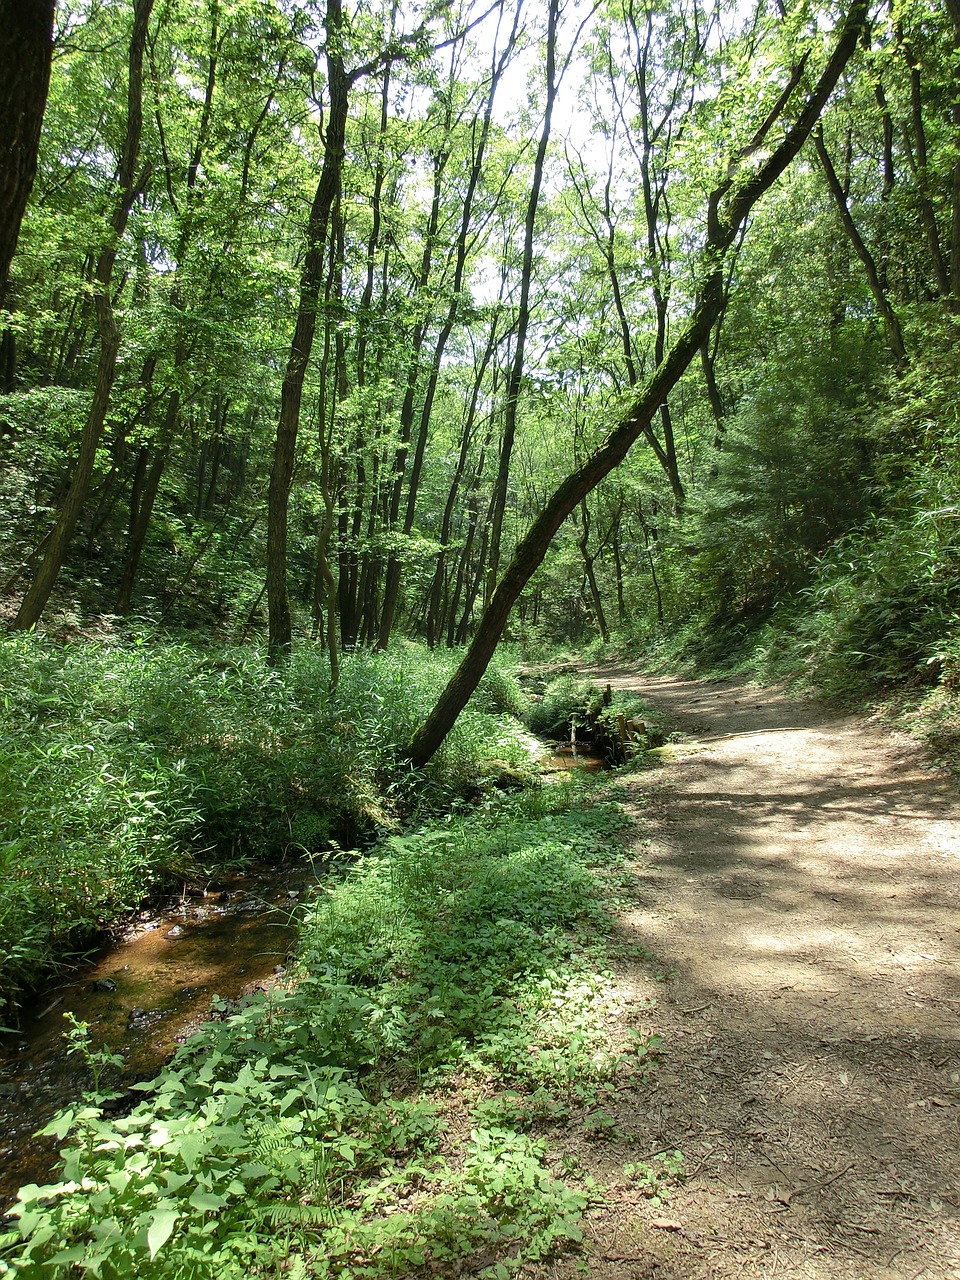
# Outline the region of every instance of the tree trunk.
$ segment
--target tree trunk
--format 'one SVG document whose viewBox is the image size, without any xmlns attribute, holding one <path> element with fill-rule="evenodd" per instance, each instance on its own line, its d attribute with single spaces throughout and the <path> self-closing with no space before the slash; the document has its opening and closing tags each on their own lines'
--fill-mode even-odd
<svg viewBox="0 0 960 1280">
<path fill-rule="evenodd" d="M 583 561 L 585 573 L 598 628 L 604 645 L 609 644 L 610 635 L 605 612 L 594 568 L 598 554 L 591 555 L 589 550 L 590 518 L 589 510 L 585 498 L 580 504 L 582 519 L 581 533 L 578 539 L 578 546 Z"/>
<path fill-rule="evenodd" d="M 16 629 L 25 630 L 34 626 L 39 619 L 55 585 L 66 556 L 71 538 L 83 508 L 93 473 L 97 450 L 112 392 L 121 337 L 115 321 L 111 290 L 117 247 L 124 233 L 131 209 L 147 180 L 146 173 L 139 179 L 135 177 L 142 127 L 142 81 L 144 49 L 153 0 L 135 0 L 133 26 L 129 51 L 127 121 L 119 169 L 119 188 L 109 230 L 109 239 L 99 258 L 95 275 L 95 305 L 100 343 L 100 353 L 94 392 L 81 440 L 79 453 L 70 486 L 46 545 L 44 558 L 23 600 L 13 625 Z"/>
<path fill-rule="evenodd" d="M 901 325 L 882 285 L 877 265 L 861 235 L 850 212 L 846 195 L 826 147 L 822 126 L 815 131 L 815 147 L 829 189 L 837 207 L 840 220 L 849 241 L 863 265 L 869 286 L 887 333 L 888 344 L 898 366 L 902 367 L 908 362 Z"/>
<path fill-rule="evenodd" d="M 0 0 L 0 306 L 4 305 L 10 269 L 29 195 L 35 178 L 42 122 L 48 93 L 53 43 L 52 31 L 55 0 Z"/>
<path fill-rule="evenodd" d="M 697 353 L 720 314 L 724 301 L 723 261 L 751 209 L 787 168 L 811 133 L 828 98 L 855 49 L 867 12 L 866 0 L 854 0 L 842 24 L 832 56 L 793 124 L 787 127 L 783 138 L 749 175 L 740 176 L 733 165 L 730 174 L 710 196 L 706 215 L 707 233 L 704 254 L 706 273 L 697 304 L 687 323 L 627 412 L 596 451 L 562 481 L 520 542 L 488 604 L 470 647 L 429 716 L 416 732 L 407 750 L 414 767 L 423 767 L 437 751 L 486 670 L 515 601 L 543 559 L 560 525 L 584 497 L 623 460 L 633 443 L 650 428 L 653 419 Z M 782 95 L 758 136 L 763 138 L 786 107 L 787 95 Z"/>
<path fill-rule="evenodd" d="M 411 352 L 403 401 L 401 406 L 399 441 L 394 457 L 392 489 L 388 517 L 388 529 L 394 530 L 399 520 L 415 411 L 416 392 L 421 370 L 422 350 L 430 317 L 425 314 L 414 326 L 410 341 Z M 426 229 L 419 273 L 415 283 L 417 296 L 425 295 L 432 268 L 433 251 L 440 216 L 441 182 L 450 153 L 444 150 L 434 155 L 434 175 L 431 208 Z M 403 560 L 392 552 L 388 559 L 377 647 L 382 650 L 388 646 L 398 602 Z M 406 515 L 402 526 L 404 537 L 412 530 L 416 497 L 428 423 L 422 420 L 415 445 L 414 463 L 409 482 Z"/>
<path fill-rule="evenodd" d="M 438 643 L 443 626 L 441 607 L 447 567 L 447 546 L 451 533 L 455 508 L 469 457 L 469 450 L 473 437 L 479 398 L 484 376 L 496 344 L 498 317 L 494 317 L 483 356 L 475 372 L 471 397 L 464 423 L 459 452 L 443 512 L 440 533 L 440 547 L 429 597 L 426 627 L 428 645 L 432 648 Z"/>
<path fill-rule="evenodd" d="M 115 608 L 117 615 L 125 616 L 129 611 L 152 513 L 167 459 L 170 443 L 174 436 L 180 408 L 180 392 L 174 389 L 169 398 L 161 438 L 142 447 L 138 457 L 135 478 L 130 501 L 130 515 L 125 560 Z"/>
<path fill-rule="evenodd" d="M 406 507 L 402 530 L 404 538 L 409 536 L 415 524 L 419 486 L 434 402 L 446 348 L 461 308 L 463 286 L 475 196 L 481 179 L 490 132 L 496 91 L 516 43 L 520 12 L 519 6 L 514 15 L 513 26 L 503 51 L 494 55 L 492 72 L 485 96 L 483 115 L 479 123 L 479 135 L 474 146 L 455 248 L 455 257 L 450 300 L 435 343 L 422 405 L 414 455 L 408 483 Z M 387 644 L 398 600 L 402 563 L 393 558 L 389 564 L 380 637 L 381 648 Z M 433 215 L 427 241 L 429 247 L 435 233 L 437 217 Z M 435 184 L 434 213 L 439 214 L 439 186 Z M 432 633 L 432 610 L 428 610 L 427 629 Z M 475 116 L 472 125 L 472 136 L 476 131 L 478 122 Z M 436 572 L 442 577 L 442 555 Z M 448 109 L 447 128 L 453 127 Z M 446 542 L 446 534 L 441 534 L 441 543 Z M 427 286 L 424 278 L 420 288 Z"/>
<path fill-rule="evenodd" d="M 328 0 L 325 19 L 327 80 L 329 103 L 321 173 L 308 220 L 306 253 L 301 275 L 298 313 L 281 391 L 281 403 L 268 498 L 267 561 L 268 647 L 272 661 L 280 661 L 289 651 L 293 640 L 287 577 L 287 545 L 289 502 L 293 477 L 303 389 L 315 333 L 318 302 L 326 268 L 325 246 L 331 211 L 340 189 L 341 172 L 345 151 L 345 133 L 350 82 L 344 68 L 342 53 L 342 8 L 340 0 Z"/>
<path fill-rule="evenodd" d="M 532 282 L 535 229 L 546 157 L 552 126 L 552 115 L 558 88 L 556 64 L 556 49 L 559 18 L 559 0 L 549 0 L 546 40 L 546 94 L 543 119 L 525 217 L 525 228 L 515 348 L 506 388 L 503 432 L 494 496 L 489 542 L 488 580 L 491 590 L 499 571 L 503 522 L 506 506 L 510 466 L 525 357 L 525 346 L 530 316 L 530 295 Z"/>
</svg>

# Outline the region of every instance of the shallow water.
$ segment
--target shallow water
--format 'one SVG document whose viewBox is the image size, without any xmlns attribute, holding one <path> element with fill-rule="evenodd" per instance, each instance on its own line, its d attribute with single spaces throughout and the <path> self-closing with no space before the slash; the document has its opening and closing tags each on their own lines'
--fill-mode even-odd
<svg viewBox="0 0 960 1280">
<path fill-rule="evenodd" d="M 543 771 L 548 774 L 565 773 L 580 769 L 590 772 L 598 772 L 609 767 L 605 759 L 587 747 L 578 747 L 576 754 L 568 747 L 564 746 L 545 758 L 543 762 Z"/>
<path fill-rule="evenodd" d="M 55 1171 L 56 1141 L 32 1137 L 56 1112 L 80 1096 L 90 1083 L 87 1069 L 76 1055 L 68 1055 L 63 1037 L 66 1011 L 88 1024 L 94 1044 L 122 1054 L 125 1065 L 104 1086 L 121 1089 L 154 1074 L 175 1049 L 205 1020 L 214 996 L 233 999 L 270 980 L 283 965 L 294 938 L 298 905 L 317 881 L 317 873 L 306 863 L 286 866 L 257 866 L 235 876 L 221 876 L 207 886 L 192 888 L 160 914 L 144 914 L 132 925 L 125 939 L 57 985 L 42 992 L 22 1010 L 20 1030 L 4 1037 L 0 1050 L 0 1204 L 7 1204 L 24 1183 L 48 1181 Z"/>
</svg>

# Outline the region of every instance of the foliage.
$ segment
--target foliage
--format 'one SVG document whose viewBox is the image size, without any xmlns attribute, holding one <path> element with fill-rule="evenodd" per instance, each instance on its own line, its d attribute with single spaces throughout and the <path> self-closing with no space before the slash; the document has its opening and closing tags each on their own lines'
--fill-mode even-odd
<svg viewBox="0 0 960 1280">
<path fill-rule="evenodd" d="M 654 1206 L 659 1206 L 670 1198 L 676 1186 L 685 1180 L 683 1155 L 678 1149 L 652 1157 L 648 1160 L 624 1165 L 623 1174 L 650 1202 Z"/>
<path fill-rule="evenodd" d="M 519 729 L 479 708 L 469 709 L 441 758 L 426 775 L 414 775 L 400 753 L 434 693 L 436 663 L 414 647 L 380 655 L 358 654 L 347 659 L 334 695 L 323 653 L 305 647 L 284 671 L 275 670 L 253 649 L 232 648 L 209 653 L 188 645 L 140 640 L 80 641 L 61 646 L 31 635 L 0 640 L 0 691 L 6 712 L 0 734 L 0 985 L 7 998 L 37 977 L 38 964 L 134 907 L 160 883 L 225 859 L 282 856 L 291 851 L 323 856 L 336 840 L 349 846 L 424 806 L 443 804 L 475 786 L 491 757 L 523 766 L 530 756 Z"/>
<path fill-rule="evenodd" d="M 575 786 L 514 797 L 484 811 L 391 838 L 320 895 L 305 922 L 296 981 L 221 1011 L 155 1080 L 136 1087 L 144 1097 L 127 1115 L 107 1119 L 96 1098 L 54 1120 L 49 1131 L 69 1140 L 59 1184 L 21 1189 L 0 1272 L 25 1277 L 67 1274 L 74 1267 L 106 1277 L 195 1277 L 263 1275 L 390 1276 L 471 1266 L 498 1279 L 581 1238 L 578 1219 L 586 1198 L 547 1171 L 544 1142 L 522 1132 L 537 1124 L 566 1123 L 573 1109 L 593 1105 L 622 1063 L 603 1034 L 603 877 L 619 865 L 615 834 L 623 820 L 619 810 Z M 445 1126 L 442 1101 L 446 1086 L 473 1078 L 481 1092 L 464 1138 Z M 434 1103 L 421 1089 L 432 1083 Z"/>
<path fill-rule="evenodd" d="M 581 740 L 589 740 L 607 753 L 609 759 L 620 762 L 623 758 L 619 722 L 621 717 L 632 725 L 630 738 L 644 750 L 662 740 L 662 718 L 653 708 L 634 696 L 617 691 L 609 693 L 590 680 L 569 671 L 544 682 L 542 694 L 535 695 L 527 710 L 526 721 L 532 731 L 546 737 L 567 739 L 574 727 Z"/>
<path fill-rule="evenodd" d="M 576 723 L 582 727 L 589 717 L 591 707 L 596 714 L 602 705 L 602 693 L 591 680 L 573 674 L 561 674 L 548 682 L 539 696 L 539 700 L 532 703 L 527 712 L 527 722 L 532 732 L 548 737 L 569 738 L 572 723 Z"/>
<path fill-rule="evenodd" d="M 802 351 L 778 349 L 744 390 L 738 410 L 729 421 L 714 473 L 684 534 L 697 547 L 688 569 L 688 589 L 698 603 L 704 625 L 722 628 L 741 620 L 762 620 L 774 602 L 809 584 L 817 559 L 832 542 L 862 516 L 870 479 L 867 446 L 856 411 L 869 363 L 857 334 L 834 330 L 820 348 L 805 340 Z"/>
</svg>

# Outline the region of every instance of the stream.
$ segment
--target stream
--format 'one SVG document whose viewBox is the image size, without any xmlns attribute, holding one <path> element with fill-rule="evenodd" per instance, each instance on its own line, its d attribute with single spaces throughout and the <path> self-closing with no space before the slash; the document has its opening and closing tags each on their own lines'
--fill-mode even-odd
<svg viewBox="0 0 960 1280">
<path fill-rule="evenodd" d="M 67 1012 L 88 1025 L 93 1045 L 121 1054 L 125 1064 L 106 1084 L 122 1091 L 137 1081 L 151 1078 L 207 1017 L 214 996 L 235 999 L 274 979 L 295 941 L 298 906 L 316 884 L 319 872 L 309 862 L 252 866 L 238 874 L 216 874 L 206 885 L 186 887 L 182 896 L 158 911 L 143 912 L 129 925 L 124 938 L 35 996 L 22 1007 L 19 1028 L 0 1037 L 0 1213 L 15 1197 L 20 1185 L 47 1182 L 55 1174 L 58 1140 L 33 1136 L 90 1086 L 89 1071 L 77 1053 L 70 1054 L 64 1036 Z M 606 766 L 586 743 L 554 746 L 541 765 L 547 778 L 569 778 L 574 769 L 598 770 Z"/>
<path fill-rule="evenodd" d="M 92 1042 L 124 1056 L 117 1089 L 154 1075 L 181 1042 L 188 1038 L 207 1017 L 214 996 L 233 1000 L 275 977 L 294 941 L 298 904 L 317 882 L 317 873 L 308 862 L 283 865 L 255 865 L 238 874 L 219 874 L 204 887 L 188 887 L 182 896 L 158 912 L 144 912 L 132 922 L 122 940 L 24 1005 L 18 1030 L 5 1035 L 0 1043 L 0 1210 L 14 1198 L 19 1187 L 29 1182 L 45 1183 L 53 1174 L 58 1151 L 56 1139 L 33 1137 L 55 1114 L 89 1088 L 89 1074 L 79 1055 L 67 1053 L 65 1013 L 89 1024 Z"/>
</svg>

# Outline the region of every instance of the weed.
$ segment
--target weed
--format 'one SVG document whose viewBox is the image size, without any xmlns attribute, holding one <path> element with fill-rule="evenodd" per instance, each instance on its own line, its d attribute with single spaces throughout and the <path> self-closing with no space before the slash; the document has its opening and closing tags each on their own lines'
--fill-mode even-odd
<svg viewBox="0 0 960 1280">
<path fill-rule="evenodd" d="M 653 1156 L 648 1160 L 624 1165 L 623 1174 L 655 1207 L 668 1200 L 676 1187 L 685 1180 L 683 1154 L 678 1150 Z"/>
<path fill-rule="evenodd" d="M 6 710 L 0 729 L 0 997 L 10 1002 L 58 954 L 90 937 L 164 883 L 210 864 L 252 857 L 330 856 L 340 840 L 353 844 L 397 827 L 415 811 L 439 808 L 481 784 L 490 766 L 529 772 L 529 748 L 520 726 L 486 710 L 508 702 L 509 676 L 494 669 L 485 701 L 467 709 L 438 758 L 425 773 L 414 773 L 403 760 L 402 748 L 427 710 L 451 659 L 403 645 L 396 653 L 347 655 L 336 695 L 331 694 L 323 657 L 304 646 L 283 672 L 272 669 L 254 649 L 225 649 L 214 655 L 173 643 L 78 643 L 60 647 L 32 635 L 0 638 L 0 695 Z"/>
<path fill-rule="evenodd" d="M 595 1141 L 611 1141 L 623 1136 L 615 1118 L 605 1111 L 601 1109 L 588 1113 L 582 1123 L 582 1128 L 585 1135 Z"/>
<path fill-rule="evenodd" d="M 97 1104 L 117 1095 L 103 1092 L 102 1088 L 105 1078 L 114 1073 L 124 1065 L 123 1056 L 104 1047 L 97 1048 L 93 1045 L 88 1022 L 77 1019 L 73 1013 L 68 1011 L 63 1015 L 69 1025 L 68 1030 L 63 1033 L 68 1045 L 68 1054 L 79 1056 L 84 1060 L 90 1072 L 91 1078 L 91 1091 L 88 1095 L 88 1101 Z"/>
<path fill-rule="evenodd" d="M 591 1192 L 566 1186 L 547 1168 L 545 1143 L 527 1131 L 565 1123 L 573 1108 L 591 1107 L 597 1137 L 611 1130 L 599 1102 L 624 1060 L 606 1043 L 602 1006 L 612 980 L 596 963 L 607 920 L 599 898 L 621 814 L 578 784 L 549 796 L 534 792 L 504 799 L 497 808 L 390 837 L 328 888 L 305 921 L 295 983 L 226 1006 L 155 1080 L 137 1087 L 144 1097 L 126 1116 L 110 1118 L 89 1103 L 60 1115 L 47 1130 L 67 1142 L 59 1183 L 22 1188 L 3 1247 L 0 1273 L 28 1278 L 64 1275 L 77 1266 L 106 1278 L 139 1275 L 143 1280 L 284 1275 L 383 1277 L 486 1267 L 499 1278 L 580 1239 L 578 1220 Z M 468 1137 L 444 1129 L 442 1111 L 417 1086 L 417 1076 L 442 1098 L 455 1086 L 486 1095 L 473 1108 Z"/>
</svg>

